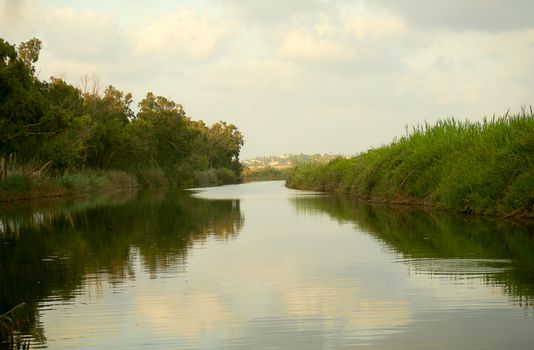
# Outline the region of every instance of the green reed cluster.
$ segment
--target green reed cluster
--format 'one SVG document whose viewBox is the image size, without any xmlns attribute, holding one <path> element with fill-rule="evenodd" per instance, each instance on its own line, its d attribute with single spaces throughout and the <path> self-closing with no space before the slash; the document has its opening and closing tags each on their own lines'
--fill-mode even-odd
<svg viewBox="0 0 534 350">
<path fill-rule="evenodd" d="M 520 114 L 487 119 L 481 122 L 459 121 L 450 118 L 432 125 L 426 124 L 417 126 L 410 132 L 386 146 L 370 150 L 351 158 L 340 157 L 325 164 L 315 163 L 301 164 L 295 167 L 288 177 L 287 186 L 292 188 L 347 193 L 361 200 L 370 201 L 423 204 L 470 213 L 521 216 L 534 216 L 534 116 L 531 110 L 524 109 Z"/>
</svg>

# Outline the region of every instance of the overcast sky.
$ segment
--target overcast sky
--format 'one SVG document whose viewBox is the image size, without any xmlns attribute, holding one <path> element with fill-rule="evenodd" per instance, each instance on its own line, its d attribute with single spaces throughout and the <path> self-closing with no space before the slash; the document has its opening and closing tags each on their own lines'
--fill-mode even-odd
<svg viewBox="0 0 534 350">
<path fill-rule="evenodd" d="M 0 0 L 0 36 L 14 44 L 38 36 L 44 45 L 37 67 L 41 80 L 57 75 L 76 85 L 82 75 L 98 75 L 102 82 L 132 93 L 138 102 L 149 91 L 168 97 L 182 104 L 190 117 L 211 123 L 221 120 L 236 124 L 246 137 L 241 158 L 284 153 L 340 153 L 351 155 L 384 144 L 405 133 L 405 127 L 453 116 L 462 119 L 480 120 L 484 115 L 501 114 L 534 103 L 534 1 L 526 0 L 271 0 L 267 1 L 239 0 L 97 0 L 85 1 L 63 0 Z"/>
</svg>

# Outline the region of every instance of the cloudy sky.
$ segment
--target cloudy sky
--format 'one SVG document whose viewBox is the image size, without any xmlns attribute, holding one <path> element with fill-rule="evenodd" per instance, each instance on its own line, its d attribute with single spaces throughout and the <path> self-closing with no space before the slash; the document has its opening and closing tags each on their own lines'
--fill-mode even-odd
<svg viewBox="0 0 534 350">
<path fill-rule="evenodd" d="M 485 115 L 503 114 L 509 109 L 516 111 L 534 101 L 534 0 L 268 0 L 112 0 L 0 0 L 0 37 L 16 44 L 34 37 L 40 38 L 44 45 L 37 67 L 41 80 L 58 75 L 77 85 L 82 75 L 97 75 L 102 82 L 133 93 L 136 100 L 140 100 L 149 90 L 182 103 L 189 117 L 210 123 L 223 120 L 236 124 L 245 135 L 246 143 L 242 152 L 243 159 L 261 155 L 292 153 L 341 153 L 349 155 L 386 143 L 406 132 L 404 127 L 454 116 L 460 119 L 479 120 Z"/>
</svg>

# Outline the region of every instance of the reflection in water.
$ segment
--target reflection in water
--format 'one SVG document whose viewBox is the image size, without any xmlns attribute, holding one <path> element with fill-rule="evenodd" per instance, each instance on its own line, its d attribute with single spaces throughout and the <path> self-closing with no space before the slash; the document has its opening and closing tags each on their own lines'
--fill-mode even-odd
<svg viewBox="0 0 534 350">
<path fill-rule="evenodd" d="M 33 337 L 33 347 L 96 349 L 100 348 L 209 349 L 406 349 L 451 348 L 530 349 L 534 338 L 532 331 L 534 318 L 528 306 L 533 297 L 533 239 L 527 227 L 501 221 L 477 220 L 404 208 L 396 209 L 355 205 L 343 197 L 327 196 L 285 189 L 280 181 L 203 189 L 192 194 L 180 191 L 127 193 L 110 198 L 98 197 L 75 201 L 0 209 L 1 237 L 0 244 L 0 307 L 4 310 L 22 301 L 26 302 L 30 321 L 23 331 Z"/>
<path fill-rule="evenodd" d="M 191 198 L 188 194 L 177 191 L 164 192 L 118 193 L 110 197 L 97 196 L 81 201 L 66 202 L 54 204 L 38 203 L 34 206 L 15 208 L 5 208 L 0 217 L 0 305 L 0 314 L 21 302 L 25 302 L 30 321 L 22 331 L 31 333 L 38 342 L 44 342 L 45 336 L 38 320 L 37 303 L 43 300 L 55 301 L 60 300 L 67 301 L 84 292 L 102 294 L 105 284 L 114 286 L 135 275 L 134 265 L 136 257 L 140 257 L 142 266 L 153 277 L 174 269 L 182 269 L 186 263 L 189 249 L 196 244 L 201 244 L 211 237 L 221 240 L 231 239 L 237 235 L 244 222 L 238 201 L 226 200 L 210 201 Z"/>
<path fill-rule="evenodd" d="M 430 211 L 418 208 L 358 204 L 344 196 L 329 196 L 301 197 L 291 198 L 292 202 L 299 212 L 312 213 L 326 213 L 339 222 L 354 223 L 357 228 L 372 235 L 400 254 L 402 261 L 410 266 L 412 272 L 432 276 L 450 277 L 454 279 L 465 278 L 479 278 L 490 284 L 500 286 L 522 306 L 534 306 L 534 251 L 533 222 L 520 223 L 502 220 L 483 218 L 467 218 L 463 216 Z"/>
</svg>

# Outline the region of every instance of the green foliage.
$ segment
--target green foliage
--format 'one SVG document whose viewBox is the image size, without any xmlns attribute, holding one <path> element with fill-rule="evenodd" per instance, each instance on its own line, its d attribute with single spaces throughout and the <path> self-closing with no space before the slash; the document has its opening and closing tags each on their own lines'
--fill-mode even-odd
<svg viewBox="0 0 534 350">
<path fill-rule="evenodd" d="M 136 173 L 137 181 L 141 186 L 146 187 L 159 187 L 164 186 L 168 184 L 167 179 L 164 173 L 161 169 L 157 168 L 151 169 L 145 169 L 141 170 Z"/>
<path fill-rule="evenodd" d="M 428 204 L 470 213 L 507 214 L 533 216 L 534 197 L 534 114 L 525 111 L 517 115 L 484 121 L 480 123 L 460 122 L 453 119 L 441 121 L 432 126 L 427 125 L 416 127 L 412 132 L 387 146 L 370 150 L 350 159 L 339 158 L 326 163 L 306 163 L 296 166 L 289 175 L 286 185 L 296 188 L 349 193 L 362 200 Z"/>
<path fill-rule="evenodd" d="M 76 189 L 79 191 L 88 191 L 92 189 L 100 188 L 109 183 L 106 177 L 97 175 L 85 174 L 66 174 L 56 179 L 57 184 L 62 187 L 68 190 Z"/>
<path fill-rule="evenodd" d="M 182 187 L 193 185 L 195 173 L 213 168 L 231 169 L 232 175 L 223 170 L 218 175 L 224 182 L 240 178 L 242 168 L 238 158 L 243 142 L 243 137 L 235 125 L 219 122 L 208 128 L 202 121 L 194 121 L 187 117 L 183 107 L 176 102 L 149 92 L 139 104 L 139 111 L 136 115 L 131 107 L 133 95 L 121 91 L 110 85 L 102 92 L 98 79 L 94 78 L 91 84 L 90 78 L 83 79 L 81 90 L 60 79 L 52 77 L 48 82 L 34 78 L 34 64 L 38 59 L 42 42 L 34 38 L 16 47 L 0 39 L 0 159 L 5 159 L 14 154 L 22 164 L 29 163 L 52 164 L 47 169 L 50 175 L 64 174 L 66 170 L 71 175 L 86 169 L 105 170 L 122 170 L 138 174 L 141 185 L 154 186 L 169 183 Z M 102 187 L 95 178 L 87 178 L 85 173 L 77 177 L 67 175 L 57 180 L 63 188 Z"/>
<path fill-rule="evenodd" d="M 238 183 L 240 179 L 239 178 L 235 173 L 233 170 L 226 168 L 217 168 L 216 171 L 217 178 L 218 178 L 221 184 L 233 184 Z"/>
<path fill-rule="evenodd" d="M 266 167 L 264 168 L 245 169 L 243 174 L 245 181 L 262 181 L 279 180 L 285 180 L 289 169 L 279 169 L 271 167 Z"/>
<path fill-rule="evenodd" d="M 210 169 L 206 170 L 200 171 L 195 172 L 194 177 L 194 186 L 197 187 L 207 187 L 219 185 L 219 182 L 215 169 Z"/>
<path fill-rule="evenodd" d="M 31 184 L 31 180 L 28 176 L 20 174 L 16 174 L 9 176 L 5 179 L 0 181 L 0 191 L 25 192 L 30 191 L 32 187 Z"/>
<path fill-rule="evenodd" d="M 216 169 L 213 168 L 201 171 L 198 171 L 194 173 L 193 181 L 192 185 L 196 187 L 203 187 L 216 186 L 230 184 L 234 184 L 240 182 L 240 178 L 230 169 L 226 168 L 218 168 Z"/>
<path fill-rule="evenodd" d="M 33 65 L 38 60 L 40 51 L 42 47 L 42 43 L 38 38 L 33 38 L 28 41 L 21 43 L 18 47 L 17 52 L 20 59 L 24 64 L 31 72 L 32 74 L 36 71 Z"/>
</svg>

